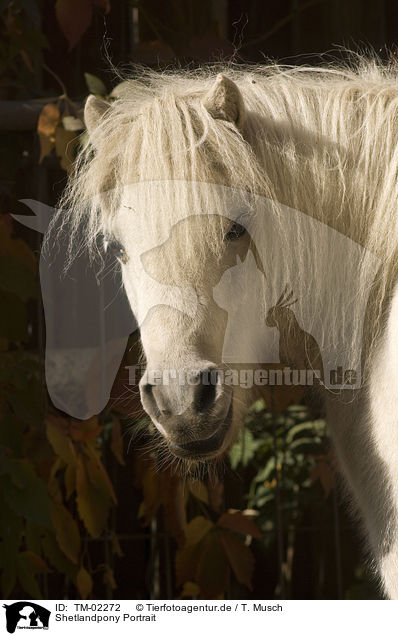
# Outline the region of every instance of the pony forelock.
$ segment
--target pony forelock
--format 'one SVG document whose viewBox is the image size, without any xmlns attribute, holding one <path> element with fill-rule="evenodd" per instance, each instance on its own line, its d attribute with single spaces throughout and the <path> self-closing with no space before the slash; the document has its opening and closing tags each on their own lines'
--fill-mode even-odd
<svg viewBox="0 0 398 636">
<path fill-rule="evenodd" d="M 236 83 L 243 98 L 247 114 L 244 129 L 238 130 L 233 123 L 213 118 L 204 106 L 203 98 L 214 82 L 215 73 L 213 68 L 192 71 L 148 72 L 132 75 L 123 86 L 122 96 L 112 102 L 77 159 L 76 168 L 59 205 L 61 224 L 68 228 L 72 246 L 76 246 L 76 237 L 83 236 L 85 245 L 93 250 L 99 235 L 111 233 L 125 186 L 136 183 L 164 182 L 171 193 L 173 181 L 220 184 L 257 194 L 309 215 L 357 242 L 382 260 L 373 305 L 380 309 L 386 296 L 396 263 L 398 239 L 397 209 L 398 203 L 398 96 L 397 68 L 383 66 L 377 59 L 358 58 L 354 66 L 288 67 L 275 65 L 248 67 L 216 67 Z M 368 293 L 369 276 L 364 262 L 364 270 L 358 271 L 358 295 Z M 216 212 L 219 201 L 209 195 L 208 208 Z M 222 238 L 218 229 L 211 239 L 216 245 Z"/>
</svg>

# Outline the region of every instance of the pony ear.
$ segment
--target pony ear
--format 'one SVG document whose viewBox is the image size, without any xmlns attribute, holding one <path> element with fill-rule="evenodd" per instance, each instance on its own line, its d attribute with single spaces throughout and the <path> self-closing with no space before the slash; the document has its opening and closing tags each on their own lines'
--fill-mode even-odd
<svg viewBox="0 0 398 636">
<path fill-rule="evenodd" d="M 85 105 L 84 114 L 84 118 L 86 126 L 89 136 L 90 136 L 97 126 L 100 120 L 105 113 L 109 109 L 109 104 L 103 100 L 98 98 L 93 95 L 90 95 L 87 100 Z"/>
<path fill-rule="evenodd" d="M 243 127 L 246 112 L 242 95 L 238 87 L 234 82 L 224 75 L 218 74 L 215 82 L 212 87 L 205 96 L 203 102 L 204 106 L 213 118 L 228 121 L 237 125 L 238 129 Z"/>
</svg>

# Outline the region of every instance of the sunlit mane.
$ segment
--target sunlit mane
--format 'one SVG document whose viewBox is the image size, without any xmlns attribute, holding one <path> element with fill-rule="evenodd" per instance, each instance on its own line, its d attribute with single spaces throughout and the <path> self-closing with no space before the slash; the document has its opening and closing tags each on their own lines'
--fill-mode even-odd
<svg viewBox="0 0 398 636">
<path fill-rule="evenodd" d="M 70 261 L 82 245 L 95 255 L 99 236 L 115 236 L 126 295 L 138 324 L 147 367 L 139 385 L 142 404 L 164 441 L 167 452 L 181 458 L 217 461 L 226 454 L 257 394 L 238 384 L 204 382 L 210 373 L 217 374 L 236 362 L 250 362 L 292 366 L 295 370 L 320 369 L 318 386 L 336 446 L 339 464 L 362 514 L 385 589 L 391 598 L 398 598 L 398 486 L 396 393 L 398 384 L 398 292 L 396 286 L 398 231 L 398 67 L 358 56 L 351 64 L 321 68 L 269 66 L 207 68 L 193 71 L 137 72 L 121 85 L 109 107 L 91 96 L 84 111 L 91 139 L 79 156 L 52 228 L 65 230 L 70 240 Z M 343 361 L 348 372 L 360 370 L 358 385 L 345 379 L 335 391 L 325 380 Z M 149 372 L 159 370 L 189 371 L 197 384 L 182 384 L 176 374 L 170 382 L 154 383 Z M 231 212 L 235 192 L 240 196 L 252 224 L 247 230 Z M 258 390 L 272 403 L 272 390 L 265 386 Z M 46 241 L 53 248 L 54 231 Z M 129 200 L 125 188 L 135 191 Z"/>
</svg>

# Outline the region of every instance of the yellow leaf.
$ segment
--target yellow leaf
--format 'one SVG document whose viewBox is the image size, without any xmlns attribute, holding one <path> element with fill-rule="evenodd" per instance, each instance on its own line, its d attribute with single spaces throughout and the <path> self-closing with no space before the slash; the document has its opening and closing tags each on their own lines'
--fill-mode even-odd
<svg viewBox="0 0 398 636">
<path fill-rule="evenodd" d="M 117 586 L 114 575 L 114 571 L 108 566 L 106 564 L 105 569 L 105 571 L 103 576 L 103 580 L 104 584 L 108 586 L 113 590 L 117 588 Z"/>
<path fill-rule="evenodd" d="M 76 579 L 76 585 L 82 599 L 85 600 L 89 597 L 92 591 L 93 583 L 92 578 L 89 572 L 82 566 L 77 574 Z"/>
<path fill-rule="evenodd" d="M 186 541 L 187 545 L 193 545 L 199 543 L 214 525 L 212 521 L 202 516 L 197 516 L 187 525 L 186 530 Z"/>
<path fill-rule="evenodd" d="M 33 573 L 50 573 L 51 570 L 43 558 L 32 551 L 25 551 L 19 554 L 19 558 L 29 570 Z"/>
<path fill-rule="evenodd" d="M 219 539 L 218 532 L 211 530 L 206 536 L 201 546 L 201 553 L 197 563 L 195 579 L 200 588 L 201 594 L 201 598 L 209 598 L 214 599 L 222 597 L 227 589 L 230 569 L 226 555 L 222 545 Z"/>
<path fill-rule="evenodd" d="M 73 464 L 68 464 L 65 470 L 64 476 L 64 480 L 66 492 L 66 499 L 69 499 L 72 494 L 76 488 L 76 468 Z"/>
<path fill-rule="evenodd" d="M 101 461 L 99 453 L 96 450 L 91 444 L 86 444 L 84 447 L 88 454 L 87 462 L 86 462 L 89 478 L 94 487 L 98 490 L 109 496 L 116 505 L 117 500 L 112 483 Z"/>
<path fill-rule="evenodd" d="M 51 502 L 50 510 L 52 523 L 56 533 L 56 538 L 59 546 L 63 552 L 73 563 L 77 563 L 79 556 L 81 543 L 78 525 L 66 507 L 59 503 Z"/>
<path fill-rule="evenodd" d="M 251 581 L 254 570 L 255 562 L 254 557 L 250 549 L 234 534 L 226 530 L 220 530 L 218 533 L 220 541 L 223 546 L 226 555 L 237 580 L 252 590 L 252 585 Z"/>
<path fill-rule="evenodd" d="M 62 418 L 51 415 L 46 418 L 46 425 L 47 437 L 55 453 L 67 464 L 76 465 L 76 453 L 72 442 L 67 432 L 65 422 Z"/>
<path fill-rule="evenodd" d="M 192 598 L 198 596 L 200 593 L 200 587 L 195 583 L 190 581 L 186 581 L 188 582 L 185 582 L 180 596 L 181 599 L 186 598 Z"/>
<path fill-rule="evenodd" d="M 101 431 L 103 427 L 98 424 L 98 418 L 99 417 L 95 416 L 83 421 L 71 420 L 69 431 L 71 437 L 74 441 L 85 442 L 91 441 L 100 435 Z"/>
<path fill-rule="evenodd" d="M 186 501 L 184 484 L 179 476 L 168 470 L 163 473 L 160 482 L 160 486 L 161 500 L 163 508 L 165 524 L 173 536 L 176 540 L 178 545 L 184 545 L 185 541 L 185 532 L 187 524 L 186 517 Z"/>
<path fill-rule="evenodd" d="M 138 514 L 138 518 L 144 517 L 144 524 L 147 525 L 153 517 L 161 504 L 161 494 L 158 474 L 149 466 L 142 476 L 141 481 L 141 485 L 143 493 L 143 500 L 139 508 Z"/>
<path fill-rule="evenodd" d="M 79 515 L 91 536 L 96 537 L 100 536 L 106 526 L 111 503 L 109 495 L 96 489 L 89 479 L 83 456 L 79 456 L 77 464 L 76 481 L 77 498 L 76 498 Z"/>
<path fill-rule="evenodd" d="M 55 104 L 49 103 L 44 106 L 40 114 L 38 122 L 37 131 L 39 135 L 41 151 L 39 162 L 41 162 L 52 150 L 55 146 L 56 138 L 56 130 L 58 126 L 60 118 L 60 112 L 58 108 Z"/>
</svg>

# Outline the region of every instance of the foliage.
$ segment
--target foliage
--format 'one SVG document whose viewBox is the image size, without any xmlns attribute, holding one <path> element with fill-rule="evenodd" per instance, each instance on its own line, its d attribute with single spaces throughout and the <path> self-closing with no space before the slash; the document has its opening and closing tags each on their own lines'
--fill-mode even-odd
<svg viewBox="0 0 398 636">
<path fill-rule="evenodd" d="M 69 594 L 85 598 L 94 597 L 100 583 L 116 591 L 120 583 L 112 563 L 123 555 L 114 522 L 121 493 L 116 489 L 113 469 L 118 465 L 129 471 L 124 445 L 123 417 L 138 410 L 135 395 L 123 406 L 126 387 L 117 377 L 114 399 L 101 415 L 80 423 L 55 410 L 49 403 L 45 388 L 43 362 L 37 350 L 37 256 L 26 242 L 17 237 L 8 213 L 15 210 L 5 209 L 0 221 L 0 301 L 5 310 L 0 315 L 0 492 L 2 507 L 0 522 L 0 589 L 3 597 L 47 597 L 49 587 L 63 579 Z M 269 563 L 281 545 L 282 573 L 289 594 L 300 533 L 306 516 L 316 510 L 315 527 L 323 516 L 329 521 L 335 486 L 334 460 L 328 444 L 324 420 L 314 419 L 303 404 L 287 405 L 275 401 L 279 408 L 273 414 L 262 400 L 254 404 L 240 438 L 231 449 L 224 482 L 214 475 L 203 482 L 178 476 L 171 468 L 158 472 L 156 454 L 134 451 L 134 484 L 141 500 L 133 515 L 138 517 L 146 546 L 159 526 L 172 538 L 172 593 L 183 598 L 220 598 L 255 594 L 259 554 L 265 553 Z M 45 97 L 37 128 L 40 150 L 38 161 L 45 167 L 47 158 L 57 156 L 61 169 L 70 173 L 79 145 L 86 143 L 81 107 L 88 92 L 112 100 L 112 94 L 102 79 L 71 62 L 96 15 L 105 16 L 111 9 L 110 0 L 57 0 L 53 5 L 55 36 L 43 27 L 43 0 L 12 0 L 0 3 L 0 89 L 3 97 Z M 154 2 L 129 2 L 129 8 L 139 12 L 141 42 L 134 50 L 134 59 L 157 66 L 176 59 L 200 62 L 234 51 L 210 2 L 201 3 L 177 1 L 160 9 Z M 67 91 L 63 74 L 59 77 L 44 64 L 53 37 L 63 40 L 69 66 L 78 68 L 86 90 Z M 357 568 L 354 583 L 344 591 L 347 598 L 372 598 L 374 591 L 364 568 Z M 21 159 L 9 138 L 2 174 L 12 183 Z M 243 495 L 233 508 L 227 488 L 229 473 L 239 476 Z M 106 559 L 95 547 L 108 538 L 113 558 Z M 52 78 L 60 88 L 58 97 L 42 78 Z M 300 402 L 302 395 L 291 393 L 287 402 Z"/>
<path fill-rule="evenodd" d="M 40 2 L 33 0 L 13 0 L 0 3 L 0 22 L 1 26 L 0 45 L 0 88 L 5 85 L 10 86 L 17 91 L 25 91 L 28 87 L 34 90 L 34 74 L 36 66 L 41 63 L 43 50 L 48 46 L 48 41 L 41 29 Z"/>
</svg>

